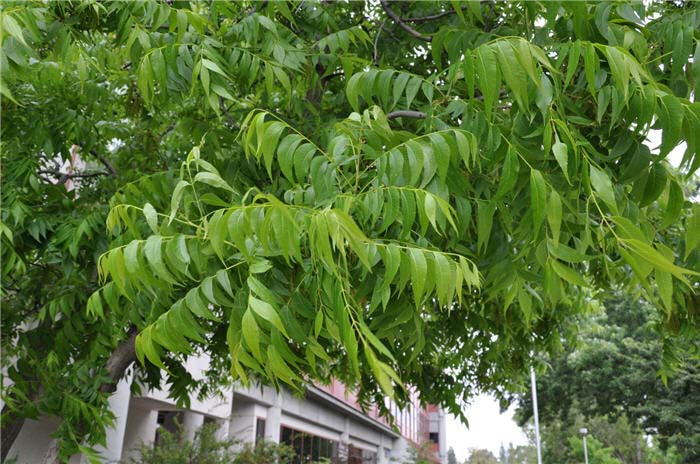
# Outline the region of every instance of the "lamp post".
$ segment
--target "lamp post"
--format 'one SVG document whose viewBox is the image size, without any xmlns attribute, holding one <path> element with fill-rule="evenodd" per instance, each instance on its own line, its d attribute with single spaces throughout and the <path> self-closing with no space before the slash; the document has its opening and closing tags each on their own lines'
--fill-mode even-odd
<svg viewBox="0 0 700 464">
<path fill-rule="evenodd" d="M 584 427 L 579 430 L 583 437 L 583 444 L 584 454 L 585 464 L 589 464 L 588 463 L 587 444 L 586 437 L 588 433 L 588 429 Z"/>
<path fill-rule="evenodd" d="M 531 366 L 531 389 L 533 405 L 533 410 L 535 430 L 535 434 L 537 457 L 537 463 L 542 464 L 541 444 L 540 437 L 538 411 L 537 395 L 536 382 L 536 376 L 535 371 L 533 366 Z"/>
</svg>

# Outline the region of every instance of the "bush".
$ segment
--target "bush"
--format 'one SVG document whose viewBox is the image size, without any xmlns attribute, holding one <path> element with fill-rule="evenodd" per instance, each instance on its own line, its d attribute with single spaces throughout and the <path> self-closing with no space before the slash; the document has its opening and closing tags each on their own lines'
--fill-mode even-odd
<svg viewBox="0 0 700 464">
<path fill-rule="evenodd" d="M 222 439 L 218 438 L 216 433 L 217 427 L 213 424 L 206 424 L 197 431 L 192 441 L 188 440 L 180 424 L 176 422 L 177 429 L 174 433 L 160 427 L 158 434 L 158 439 L 156 444 L 143 443 L 136 456 L 124 462 L 128 464 L 289 464 L 294 455 L 293 449 L 285 445 L 267 442 L 259 442 L 254 445 L 250 443 L 241 444 L 239 440 L 230 438 Z"/>
</svg>

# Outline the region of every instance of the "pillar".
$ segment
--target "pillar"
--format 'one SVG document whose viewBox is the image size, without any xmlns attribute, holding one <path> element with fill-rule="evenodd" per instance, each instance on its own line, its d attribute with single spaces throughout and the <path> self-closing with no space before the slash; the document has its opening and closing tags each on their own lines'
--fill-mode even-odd
<svg viewBox="0 0 700 464">
<path fill-rule="evenodd" d="M 274 404 L 268 408 L 265 429 L 265 440 L 274 443 L 279 443 L 280 439 L 281 413 L 282 405 L 283 401 L 282 392 L 277 392 Z"/>
<path fill-rule="evenodd" d="M 185 410 L 182 414 L 182 424 L 183 432 L 185 439 L 192 442 L 196 433 L 202 426 L 204 422 L 204 415 L 194 412 Z"/>
<path fill-rule="evenodd" d="M 109 408 L 115 416 L 114 425 L 106 430 L 106 446 L 95 447 L 105 462 L 117 462 L 121 460 L 125 433 L 131 395 L 130 388 L 133 376 L 130 373 L 117 384 L 117 389 L 109 399 Z"/>
</svg>

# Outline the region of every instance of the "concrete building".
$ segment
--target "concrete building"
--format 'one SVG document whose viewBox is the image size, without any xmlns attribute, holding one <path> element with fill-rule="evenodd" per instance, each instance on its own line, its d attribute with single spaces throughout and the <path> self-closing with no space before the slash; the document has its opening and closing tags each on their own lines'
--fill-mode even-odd
<svg viewBox="0 0 700 464">
<path fill-rule="evenodd" d="M 383 418 L 378 416 L 376 407 L 366 413 L 362 412 L 351 392 L 338 382 L 322 387 L 309 386 L 305 397 L 296 396 L 285 390 L 278 392 L 268 387 L 234 388 L 225 391 L 222 396 L 201 401 L 193 398 L 189 410 L 180 409 L 169 399 L 167 390 L 148 391 L 141 396 L 130 396 L 131 377 L 127 377 L 121 381 L 109 402 L 117 420 L 113 428 L 108 431 L 106 448 L 101 449 L 105 462 L 115 463 L 127 459 L 144 443 L 154 443 L 159 426 L 172 429 L 176 419 L 181 423 L 186 433 L 193 436 L 195 431 L 205 423 L 216 423 L 221 436 L 227 436 L 250 442 L 262 439 L 290 444 L 297 453 L 296 463 L 301 464 L 327 458 L 334 462 L 352 464 L 376 464 L 403 463 L 411 446 L 430 442 L 436 463 L 446 464 L 445 419 L 441 410 L 433 405 L 423 409 L 417 405 L 417 401 L 403 411 L 387 400 L 387 405 L 395 416 L 398 430 L 391 429 Z M 50 435 L 56 424 L 49 420 L 27 421 L 8 456 L 16 456 L 18 464 L 33 464 L 42 462 L 50 441 Z M 189 370 L 196 379 L 206 366 L 206 360 L 197 357 L 189 362 Z M 77 456 L 70 461 L 77 464 L 85 460 Z"/>
</svg>

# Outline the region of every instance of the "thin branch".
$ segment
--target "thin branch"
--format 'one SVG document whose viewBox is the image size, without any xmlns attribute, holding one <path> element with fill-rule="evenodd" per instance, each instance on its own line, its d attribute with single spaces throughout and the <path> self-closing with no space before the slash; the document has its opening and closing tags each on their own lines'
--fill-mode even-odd
<svg viewBox="0 0 700 464">
<path fill-rule="evenodd" d="M 387 119 L 392 120 L 392 119 L 401 118 L 426 119 L 426 113 L 418 111 L 406 110 L 397 110 L 399 111 L 394 111 L 387 114 Z"/>
<path fill-rule="evenodd" d="M 453 9 L 435 14 L 422 17 L 408 18 L 403 18 L 404 21 L 409 22 L 419 23 L 426 22 L 438 19 L 455 13 L 457 12 Z M 465 7 L 460 10 L 465 11 L 468 9 Z"/>
<path fill-rule="evenodd" d="M 41 170 L 37 172 L 40 174 L 47 174 L 59 179 L 59 183 L 62 183 L 69 179 L 78 178 L 87 178 L 101 176 L 111 176 L 111 173 L 104 171 L 99 171 L 79 173 L 63 173 L 58 171 Z"/>
<path fill-rule="evenodd" d="M 387 0 L 379 0 L 382 7 L 388 16 L 394 21 L 403 29 L 411 35 L 416 38 L 420 40 L 428 42 L 432 41 L 432 37 L 422 35 L 421 33 L 405 23 L 388 5 Z"/>
<path fill-rule="evenodd" d="M 376 67 L 377 66 L 379 65 L 378 47 L 377 49 L 378 44 L 378 40 L 383 29 L 387 19 L 385 18 L 380 25 L 380 26 L 376 34 L 375 39 L 373 45 L 373 61 Z"/>
<path fill-rule="evenodd" d="M 109 171 L 110 175 L 114 177 L 118 177 L 118 173 L 114 167 L 103 155 L 99 154 L 96 150 L 92 149 L 88 151 L 90 152 L 89 153 L 98 159 L 107 169 Z"/>
</svg>

